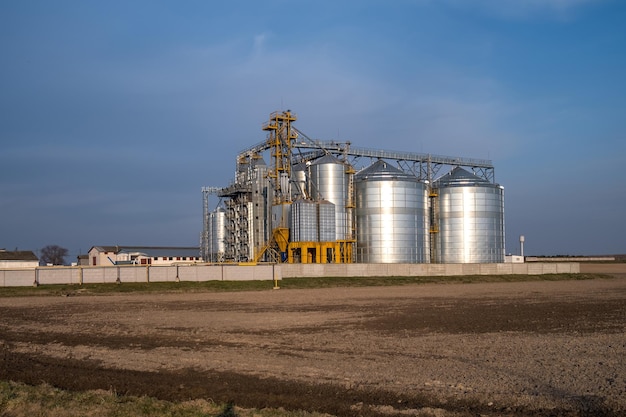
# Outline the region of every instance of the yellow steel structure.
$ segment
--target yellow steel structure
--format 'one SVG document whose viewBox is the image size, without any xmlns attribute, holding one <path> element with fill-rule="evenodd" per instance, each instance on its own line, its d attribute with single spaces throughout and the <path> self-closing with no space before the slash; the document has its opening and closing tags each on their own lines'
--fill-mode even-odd
<svg viewBox="0 0 626 417">
<path fill-rule="evenodd" d="M 292 123 L 297 120 L 297 116 L 289 110 L 280 112 L 276 111 L 270 114 L 269 121 L 263 124 L 262 129 L 268 132 L 266 143 L 271 152 L 271 163 L 268 172 L 268 176 L 273 187 L 273 193 L 272 203 L 274 207 L 271 211 L 278 217 L 272 225 L 271 242 L 254 257 L 260 259 L 264 252 L 272 246 L 282 253 L 287 253 L 289 242 L 288 215 L 291 203 L 290 181 L 291 173 L 292 146 L 298 135 L 292 127 Z"/>
<path fill-rule="evenodd" d="M 288 263 L 293 263 L 299 260 L 302 263 L 338 263 L 340 258 L 339 242 L 292 242 L 289 244 Z"/>
<path fill-rule="evenodd" d="M 293 122 L 297 120 L 297 116 L 289 110 L 281 112 L 274 112 L 270 114 L 269 121 L 264 124 L 262 128 L 264 131 L 268 131 L 267 143 L 271 150 L 272 163 L 268 175 L 273 181 L 275 189 L 274 202 L 276 204 L 290 202 L 289 184 L 284 182 L 282 178 L 290 179 L 291 173 L 291 162 L 293 141 L 297 138 L 297 134 L 291 126 Z"/>
<path fill-rule="evenodd" d="M 289 244 L 289 228 L 279 227 L 274 229 L 273 234 L 273 240 L 277 243 L 278 247 L 281 252 L 286 252 Z"/>
<path fill-rule="evenodd" d="M 432 210 L 431 211 L 430 226 L 429 230 L 431 234 L 435 233 L 439 233 L 439 229 L 438 220 L 435 215 L 438 211 L 438 189 L 431 187 L 429 191 L 429 197 Z"/>
<path fill-rule="evenodd" d="M 271 151 L 271 165 L 267 174 L 273 186 L 273 195 L 272 202 L 274 207 L 273 211 L 279 219 L 272 227 L 271 241 L 257 250 L 255 261 L 259 261 L 264 253 L 274 250 L 287 254 L 285 261 L 289 263 L 299 262 L 304 263 L 352 263 L 354 239 L 328 242 L 290 242 L 287 217 L 292 203 L 290 181 L 291 177 L 292 149 L 298 134 L 291 124 L 297 120 L 297 116 L 289 110 L 270 114 L 269 121 L 263 124 L 262 129 L 268 132 L 266 145 Z M 354 209 L 354 202 L 352 198 L 353 186 L 351 181 L 347 207 L 350 212 Z"/>
<path fill-rule="evenodd" d="M 353 250 L 355 242 L 354 238 L 349 240 L 341 241 L 338 242 L 340 246 L 340 261 L 338 262 L 345 263 L 353 263 Z"/>
<path fill-rule="evenodd" d="M 290 242 L 288 248 L 288 255 L 287 262 L 290 263 L 319 263 L 352 263 L 352 241 L 336 241 L 334 242 Z"/>
</svg>

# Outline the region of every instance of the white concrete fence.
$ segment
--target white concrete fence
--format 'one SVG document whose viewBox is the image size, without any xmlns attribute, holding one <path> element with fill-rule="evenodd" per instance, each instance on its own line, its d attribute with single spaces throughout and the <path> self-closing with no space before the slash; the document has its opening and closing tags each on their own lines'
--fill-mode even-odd
<svg viewBox="0 0 626 417">
<path fill-rule="evenodd" d="M 281 274 L 283 278 L 298 277 L 359 277 L 378 276 L 382 277 L 431 276 L 485 275 L 509 275 L 513 274 L 528 275 L 534 275 L 564 273 L 580 273 L 580 263 L 566 262 L 568 263 L 543 263 L 523 264 L 503 263 L 475 264 L 280 264 Z"/>
<path fill-rule="evenodd" d="M 33 269 L 22 269 L 0 270 L 0 287 L 15 286 L 28 286 L 52 284 L 74 284 L 160 282 L 180 282 L 275 280 L 298 277 L 380 277 L 486 275 L 499 275 L 510 274 L 533 275 L 565 273 L 580 273 L 580 263 L 564 262 L 562 263 L 537 263 L 515 264 L 510 263 L 492 264 L 276 264 L 266 264 L 251 266 L 244 266 L 231 264 L 209 265 L 145 266 L 126 266 L 40 267 Z"/>
</svg>

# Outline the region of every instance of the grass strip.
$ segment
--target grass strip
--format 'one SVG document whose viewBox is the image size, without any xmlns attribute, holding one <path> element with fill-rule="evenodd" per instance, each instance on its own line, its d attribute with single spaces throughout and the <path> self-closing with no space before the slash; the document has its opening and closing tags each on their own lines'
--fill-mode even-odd
<svg viewBox="0 0 626 417">
<path fill-rule="evenodd" d="M 35 287 L 0 287 L 0 297 L 105 295 L 131 293 L 179 293 L 212 292 L 259 291 L 271 290 L 274 286 L 274 281 L 236 281 L 174 282 L 135 283 L 70 284 L 42 285 Z M 482 275 L 387 277 L 326 277 L 284 278 L 278 282 L 280 289 L 305 289 L 351 287 L 372 287 L 406 285 L 432 284 L 505 282 L 550 281 L 604 279 L 611 278 L 611 275 L 601 274 L 567 274 L 515 275 Z"/>
<path fill-rule="evenodd" d="M 122 395 L 110 390 L 93 390 L 81 392 L 74 392 L 58 389 L 48 384 L 34 386 L 8 381 L 0 381 L 0 416 L 23 417 L 43 416 L 50 417 L 149 417 L 207 417 L 211 416 L 220 417 L 267 417 L 271 416 L 282 417 L 319 417 L 323 414 L 300 411 L 288 411 L 280 409 L 245 409 L 229 404 L 218 404 L 209 399 L 199 399 L 181 402 L 172 402 L 145 396 L 140 397 L 134 396 Z"/>
</svg>

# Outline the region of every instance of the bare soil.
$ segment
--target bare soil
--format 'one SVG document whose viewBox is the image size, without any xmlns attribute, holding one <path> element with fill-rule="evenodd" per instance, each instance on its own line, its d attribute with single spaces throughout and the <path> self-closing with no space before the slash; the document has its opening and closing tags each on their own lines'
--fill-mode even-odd
<svg viewBox="0 0 626 417">
<path fill-rule="evenodd" d="M 341 416 L 379 416 L 402 415 L 441 416 L 626 416 L 626 274 L 611 279 L 580 281 L 412 285 L 392 287 L 345 288 L 302 290 L 272 290 L 251 292 L 0 298 L 0 378 L 32 384 L 48 383 L 69 390 L 106 389 L 122 394 L 145 395 L 174 401 L 201 398 L 252 408 L 278 407 L 316 411 Z"/>
</svg>

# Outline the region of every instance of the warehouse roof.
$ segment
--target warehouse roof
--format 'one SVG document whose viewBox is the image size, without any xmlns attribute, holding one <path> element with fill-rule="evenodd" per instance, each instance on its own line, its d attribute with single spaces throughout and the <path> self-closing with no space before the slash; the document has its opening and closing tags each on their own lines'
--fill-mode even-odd
<svg viewBox="0 0 626 417">
<path fill-rule="evenodd" d="M 154 257 L 173 256 L 183 256 L 187 257 L 192 256 L 199 256 L 199 247 L 167 247 L 145 246 L 125 246 L 117 245 L 115 246 L 96 246 L 92 247 L 102 252 L 127 253 L 140 253 L 146 256 Z"/>
<path fill-rule="evenodd" d="M 33 251 L 12 251 L 0 250 L 0 260 L 7 261 L 38 261 L 38 257 L 34 253 Z"/>
</svg>

